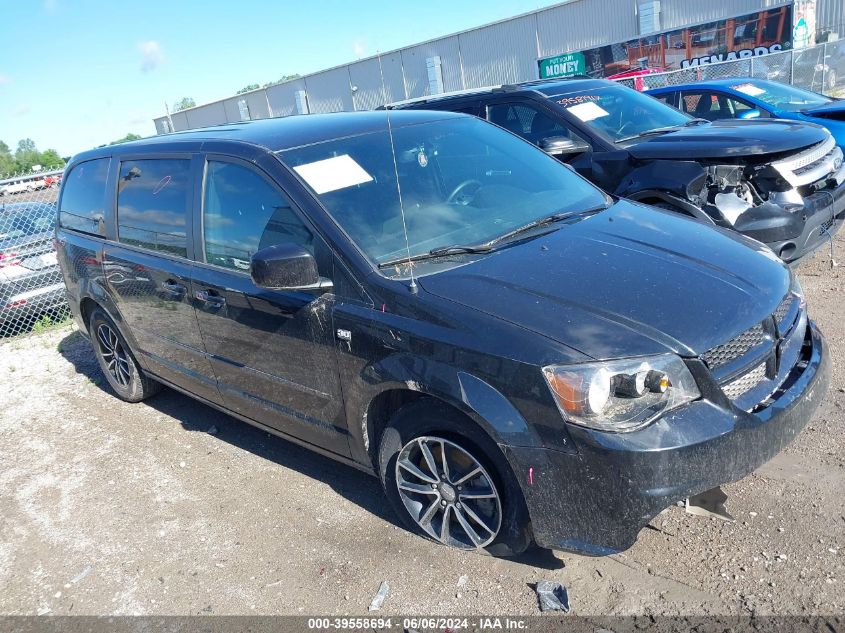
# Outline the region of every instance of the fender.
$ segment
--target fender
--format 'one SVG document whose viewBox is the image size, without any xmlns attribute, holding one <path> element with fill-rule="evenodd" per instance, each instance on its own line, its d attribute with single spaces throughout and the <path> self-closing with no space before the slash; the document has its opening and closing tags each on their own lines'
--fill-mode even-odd
<svg viewBox="0 0 845 633">
<path fill-rule="evenodd" d="M 373 421 L 366 419 L 370 404 L 379 394 L 392 390 L 404 390 L 426 395 L 437 399 L 466 414 L 498 444 L 534 447 L 542 446 L 540 439 L 509 400 L 490 384 L 480 378 L 440 362 L 397 352 L 365 367 L 358 382 L 358 388 L 346 393 L 352 456 L 356 459 L 369 461 L 368 446 L 378 439 L 373 437 Z"/>
<path fill-rule="evenodd" d="M 637 202 L 645 200 L 651 200 L 658 199 L 673 207 L 680 212 L 685 212 L 691 216 L 707 224 L 712 225 L 716 224 L 712 217 L 698 207 L 687 200 L 675 196 L 665 191 L 647 189 L 636 193 L 628 197 L 629 200 Z"/>
<path fill-rule="evenodd" d="M 85 277 L 80 280 L 78 301 L 80 306 L 84 299 L 91 299 L 112 319 L 119 328 L 121 333 L 126 340 L 134 356 L 143 369 L 147 369 L 144 359 L 144 355 L 138 353 L 139 346 L 132 332 L 131 328 L 127 327 L 121 313 L 108 290 L 103 285 L 104 277 Z M 85 335 L 89 335 L 86 330 Z"/>
<path fill-rule="evenodd" d="M 674 199 L 672 204 L 676 204 L 675 200 L 684 200 L 689 206 L 696 207 L 690 201 L 695 200 L 704 187 L 706 179 L 706 169 L 696 161 L 674 161 L 666 160 L 648 162 L 634 169 L 623 178 L 613 193 L 616 195 L 634 200 L 639 200 L 653 196 L 655 192 L 670 196 Z"/>
</svg>

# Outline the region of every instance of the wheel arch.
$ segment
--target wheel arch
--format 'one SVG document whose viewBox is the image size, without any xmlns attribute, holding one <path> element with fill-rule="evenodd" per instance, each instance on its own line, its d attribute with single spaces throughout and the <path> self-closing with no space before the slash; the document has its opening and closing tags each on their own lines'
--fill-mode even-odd
<svg viewBox="0 0 845 633">
<path fill-rule="evenodd" d="M 383 431 L 399 410 L 410 403 L 426 399 L 448 407 L 460 414 L 479 428 L 497 444 L 508 444 L 524 446 L 542 446 L 541 442 L 526 420 L 504 394 L 482 379 L 472 374 L 434 362 L 429 362 L 416 358 L 414 364 L 398 363 L 395 367 L 412 367 L 416 370 L 413 376 L 406 374 L 403 380 L 396 372 L 390 381 L 382 382 L 371 391 L 361 409 L 359 432 L 363 441 L 363 449 L 370 464 L 376 464 L 379 442 Z"/>
</svg>

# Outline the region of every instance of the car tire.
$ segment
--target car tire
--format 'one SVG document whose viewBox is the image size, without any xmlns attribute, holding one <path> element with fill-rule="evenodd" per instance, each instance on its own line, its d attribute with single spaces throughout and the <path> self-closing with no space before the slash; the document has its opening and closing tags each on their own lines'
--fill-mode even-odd
<svg viewBox="0 0 845 633">
<path fill-rule="evenodd" d="M 145 375 L 138 365 L 123 335 L 113 321 L 103 310 L 98 308 L 94 310 L 89 321 L 89 333 L 98 363 L 109 384 L 120 399 L 132 403 L 144 400 L 158 393 L 162 388 L 162 384 Z"/>
<path fill-rule="evenodd" d="M 379 476 L 391 507 L 410 531 L 442 544 L 460 549 L 480 551 L 496 556 L 515 556 L 525 551 L 532 543 L 527 510 L 522 492 L 500 449 L 488 435 L 459 412 L 433 399 L 426 398 L 407 405 L 397 412 L 384 431 L 379 444 L 378 463 Z M 437 484 L 427 460 L 432 458 L 438 474 Z M 422 446 L 430 449 L 427 459 Z M 445 457 L 447 467 L 445 474 L 442 465 Z M 415 475 L 414 464 L 420 464 Z"/>
</svg>

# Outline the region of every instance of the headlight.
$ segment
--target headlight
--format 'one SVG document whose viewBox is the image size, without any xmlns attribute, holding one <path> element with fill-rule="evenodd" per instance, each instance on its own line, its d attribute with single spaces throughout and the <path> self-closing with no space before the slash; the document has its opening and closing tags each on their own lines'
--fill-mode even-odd
<svg viewBox="0 0 845 633">
<path fill-rule="evenodd" d="M 573 423 L 599 430 L 617 432 L 633 431 L 646 425 L 661 414 L 701 396 L 696 384 L 683 361 L 673 353 L 661 356 L 573 365 L 550 366 L 543 368 L 543 373 L 558 407 L 565 419 Z"/>
</svg>

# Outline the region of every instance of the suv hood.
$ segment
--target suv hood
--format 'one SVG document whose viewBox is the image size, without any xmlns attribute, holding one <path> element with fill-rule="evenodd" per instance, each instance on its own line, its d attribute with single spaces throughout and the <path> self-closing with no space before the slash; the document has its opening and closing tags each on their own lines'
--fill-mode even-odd
<svg viewBox="0 0 845 633">
<path fill-rule="evenodd" d="M 822 128 L 813 124 L 781 120 L 720 120 L 712 123 L 691 126 L 657 136 L 650 137 L 627 147 L 628 152 L 637 159 L 666 159 L 687 160 L 749 157 L 758 160 L 761 155 L 781 154 L 795 152 L 826 140 L 828 133 Z"/>
<path fill-rule="evenodd" d="M 772 314 L 789 289 L 790 273 L 776 256 L 756 241 L 671 213 L 620 200 L 608 210 L 540 237 L 500 250 L 471 263 L 417 279 L 425 291 L 529 329 L 600 360 L 673 351 L 684 356 L 696 356 L 728 340 Z"/>
</svg>

